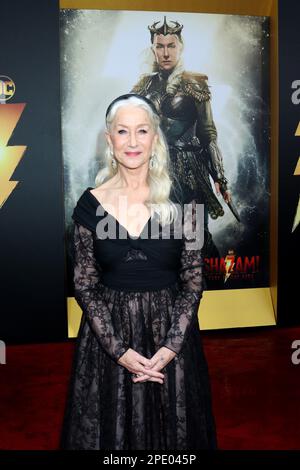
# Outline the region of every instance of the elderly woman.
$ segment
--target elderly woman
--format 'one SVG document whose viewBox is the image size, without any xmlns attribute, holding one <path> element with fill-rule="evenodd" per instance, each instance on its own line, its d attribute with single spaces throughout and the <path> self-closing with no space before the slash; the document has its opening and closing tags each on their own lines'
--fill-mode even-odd
<svg viewBox="0 0 300 470">
<path fill-rule="evenodd" d="M 86 188 L 74 209 L 74 277 L 75 297 L 82 309 L 83 314 L 77 340 L 61 442 L 61 449 L 158 450 L 216 449 L 217 445 L 214 419 L 212 412 L 209 377 L 201 340 L 197 314 L 203 289 L 201 243 L 192 242 L 198 220 L 197 203 L 185 190 L 183 200 L 171 177 L 168 153 L 164 137 L 159 125 L 159 117 L 151 101 L 138 95 L 128 94 L 113 100 L 106 113 L 107 143 L 104 166 L 96 176 L 96 188 Z"/>
</svg>

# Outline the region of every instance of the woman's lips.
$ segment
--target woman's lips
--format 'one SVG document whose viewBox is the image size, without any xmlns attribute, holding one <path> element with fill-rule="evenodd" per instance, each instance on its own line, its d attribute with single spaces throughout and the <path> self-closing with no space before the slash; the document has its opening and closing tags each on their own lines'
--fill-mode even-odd
<svg viewBox="0 0 300 470">
<path fill-rule="evenodd" d="M 141 154 L 141 152 L 125 152 L 126 155 L 131 157 L 135 157 Z"/>
</svg>

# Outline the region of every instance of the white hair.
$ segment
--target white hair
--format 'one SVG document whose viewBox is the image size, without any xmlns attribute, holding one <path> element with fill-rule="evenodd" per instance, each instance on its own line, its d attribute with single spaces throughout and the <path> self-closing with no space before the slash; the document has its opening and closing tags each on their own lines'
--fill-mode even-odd
<svg viewBox="0 0 300 470">
<path fill-rule="evenodd" d="M 145 204 L 150 211 L 152 217 L 156 211 L 159 222 L 162 226 L 169 224 L 177 218 L 178 212 L 176 205 L 169 198 L 172 186 L 176 180 L 175 175 L 171 175 L 171 171 L 170 158 L 166 141 L 163 133 L 160 127 L 160 120 L 158 116 L 147 102 L 141 97 L 133 96 L 126 99 L 121 99 L 112 105 L 106 119 L 107 132 L 110 133 L 118 110 L 129 105 L 138 107 L 144 109 L 147 113 L 152 127 L 154 131 L 158 136 L 154 151 L 155 157 L 154 167 L 148 170 L 147 180 L 150 190 L 149 199 L 145 201 Z M 118 171 L 118 166 L 113 169 L 111 151 L 107 142 L 102 161 L 102 167 L 97 174 L 95 180 L 96 186 L 100 186 L 104 182 L 112 178 Z"/>
</svg>

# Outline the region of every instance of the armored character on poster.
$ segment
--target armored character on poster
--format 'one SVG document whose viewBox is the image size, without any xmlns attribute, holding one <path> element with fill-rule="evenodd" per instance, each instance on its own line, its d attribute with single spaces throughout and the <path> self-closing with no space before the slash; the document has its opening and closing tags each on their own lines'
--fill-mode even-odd
<svg viewBox="0 0 300 470">
<path fill-rule="evenodd" d="M 151 37 L 151 48 L 154 59 L 152 73 L 142 75 L 131 91 L 151 99 L 161 116 L 162 127 L 168 143 L 172 166 L 172 170 L 178 181 L 194 191 L 197 200 L 205 205 L 205 242 L 203 250 L 204 256 L 212 257 L 220 257 L 219 252 L 208 229 L 208 217 L 215 219 L 224 215 L 224 210 L 214 191 L 210 178 L 212 178 L 218 196 L 222 195 L 226 203 L 231 205 L 231 195 L 228 189 L 228 182 L 225 174 L 222 155 L 217 142 L 217 132 L 213 117 L 210 101 L 211 93 L 207 82 L 209 78 L 204 74 L 184 71 L 182 56 L 184 44 L 181 34 L 183 25 L 176 21 L 167 21 L 165 16 L 162 25 L 157 22 L 148 27 Z"/>
</svg>

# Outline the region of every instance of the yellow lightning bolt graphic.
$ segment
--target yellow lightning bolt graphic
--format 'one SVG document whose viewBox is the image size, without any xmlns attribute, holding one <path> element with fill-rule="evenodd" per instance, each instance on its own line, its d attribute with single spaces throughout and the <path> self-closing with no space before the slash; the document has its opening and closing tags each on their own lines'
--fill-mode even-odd
<svg viewBox="0 0 300 470">
<path fill-rule="evenodd" d="M 300 222 L 300 195 L 299 198 L 298 205 L 297 207 L 295 216 L 293 225 L 292 232 L 294 232 L 294 231 L 297 227 Z"/>
<path fill-rule="evenodd" d="M 227 255 L 225 259 L 225 265 L 226 273 L 224 281 L 224 284 L 230 276 L 232 272 L 233 268 L 235 264 L 234 262 L 235 256 L 233 255 Z"/>
<path fill-rule="evenodd" d="M 294 176 L 300 176 L 300 158 L 299 156 L 298 161 L 294 172 Z"/>
<path fill-rule="evenodd" d="M 27 147 L 25 146 L 7 146 L 9 140 L 16 126 L 25 107 L 25 102 L 20 104 L 6 104 L 0 105 L 0 209 L 13 191 L 18 183 L 18 181 L 9 181 L 12 175 L 20 161 Z"/>
<path fill-rule="evenodd" d="M 300 223 L 300 195 L 299 197 L 298 204 L 295 215 L 292 230 L 292 234 Z M 298 161 L 294 172 L 294 176 L 300 176 L 300 158 L 299 156 Z M 295 136 L 300 136 L 300 123 L 299 121 L 295 134 Z"/>
</svg>

